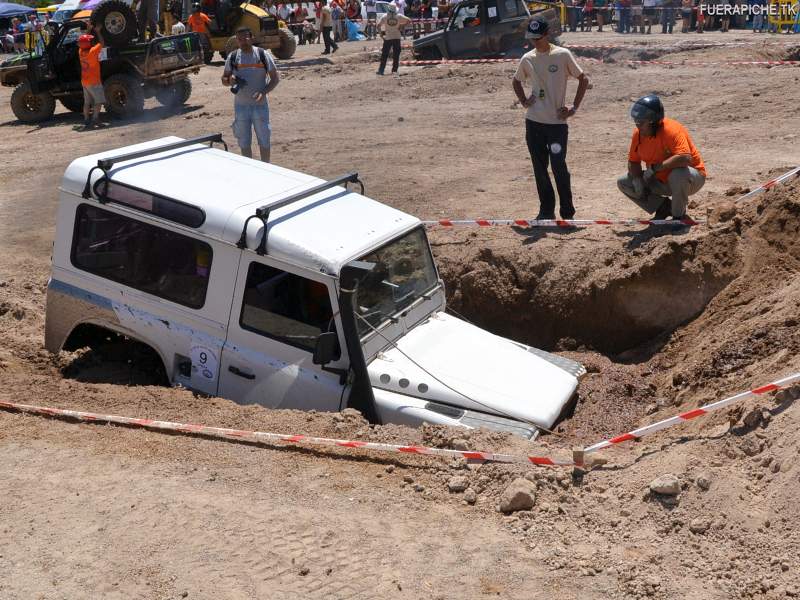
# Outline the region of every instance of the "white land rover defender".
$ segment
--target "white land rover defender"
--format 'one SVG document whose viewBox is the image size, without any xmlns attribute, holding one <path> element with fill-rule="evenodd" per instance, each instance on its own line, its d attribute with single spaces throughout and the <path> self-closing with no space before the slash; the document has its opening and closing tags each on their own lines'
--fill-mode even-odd
<svg viewBox="0 0 800 600">
<path fill-rule="evenodd" d="M 424 227 L 418 219 L 368 198 L 348 190 L 347 183 L 360 183 L 355 172 L 329 182 L 301 173 L 246 158 L 212 147 L 223 139 L 219 133 L 187 140 L 171 137 L 76 159 L 66 170 L 61 187 L 46 316 L 46 346 L 51 352 L 79 347 L 88 330 L 114 332 L 146 344 L 160 356 L 170 382 L 206 394 L 269 407 L 329 411 L 355 407 L 373 422 L 418 425 L 422 422 L 499 429 L 533 439 L 540 427 L 550 428 L 570 402 L 585 369 L 578 363 L 501 338 L 445 313 L 445 293 L 434 263 Z"/>
</svg>

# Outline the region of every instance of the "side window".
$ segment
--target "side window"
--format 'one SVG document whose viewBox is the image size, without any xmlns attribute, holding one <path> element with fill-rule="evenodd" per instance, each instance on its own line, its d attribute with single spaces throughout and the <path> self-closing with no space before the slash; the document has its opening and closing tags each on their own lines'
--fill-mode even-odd
<svg viewBox="0 0 800 600">
<path fill-rule="evenodd" d="M 476 27 L 480 25 L 479 12 L 480 4 L 478 3 L 461 5 L 454 16 L 452 28 L 458 30 L 471 27 Z"/>
<path fill-rule="evenodd" d="M 84 32 L 85 26 L 77 26 L 68 30 L 64 35 L 60 43 L 61 46 L 64 47 L 71 45 L 76 45 L 79 36 Z"/>
<path fill-rule="evenodd" d="M 520 12 L 521 8 L 521 4 L 520 0 L 499 0 L 503 2 L 505 18 L 512 18 L 524 15 L 524 10 Z"/>
<path fill-rule="evenodd" d="M 241 327 L 302 349 L 313 351 L 319 334 L 325 332 L 334 330 L 333 317 L 327 286 L 321 283 L 256 262 L 251 262 L 248 271 L 240 318 Z"/>
<path fill-rule="evenodd" d="M 77 268 L 156 296 L 196 309 L 204 306 L 212 260 L 212 248 L 205 242 L 96 207 L 84 204 L 78 207 L 72 245 L 72 262 Z"/>
</svg>

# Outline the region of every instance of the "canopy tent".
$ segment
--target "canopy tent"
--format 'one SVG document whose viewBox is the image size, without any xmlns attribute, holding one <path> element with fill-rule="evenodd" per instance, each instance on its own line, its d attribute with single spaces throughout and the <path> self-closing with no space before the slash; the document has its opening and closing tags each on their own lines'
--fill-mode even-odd
<svg viewBox="0 0 800 600">
<path fill-rule="evenodd" d="M 31 14 L 35 12 L 35 9 L 27 6 L 11 3 L 0 2 L 0 18 L 8 18 Z"/>
</svg>

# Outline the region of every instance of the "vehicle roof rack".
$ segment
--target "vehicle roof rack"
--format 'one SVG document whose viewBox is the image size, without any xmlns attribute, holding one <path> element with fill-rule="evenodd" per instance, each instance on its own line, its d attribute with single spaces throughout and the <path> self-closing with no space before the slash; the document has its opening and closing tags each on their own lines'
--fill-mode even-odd
<svg viewBox="0 0 800 600">
<path fill-rule="evenodd" d="M 229 149 L 222 137 L 222 133 L 215 133 L 180 141 L 181 142 L 173 142 L 138 151 L 118 155 L 102 159 L 98 159 L 97 165 L 91 168 L 88 174 L 86 184 L 82 194 L 82 198 L 91 198 L 91 177 L 94 170 L 99 168 L 103 173 L 102 180 L 109 181 L 108 171 L 112 168 L 114 164 L 180 148 L 200 143 L 209 143 L 211 148 L 215 142 L 222 143 L 226 152 Z M 98 198 L 103 204 L 103 196 Z"/>
<path fill-rule="evenodd" d="M 248 217 L 245 221 L 239 241 L 237 242 L 237 246 L 241 249 L 246 248 L 246 237 L 248 224 L 251 219 L 258 219 L 262 222 L 264 229 L 263 235 L 256 251 L 259 255 L 266 255 L 268 229 L 267 228 L 267 222 L 271 211 L 281 208 L 298 201 L 309 197 L 325 190 L 350 183 L 358 183 L 360 186 L 360 193 L 363 195 L 365 191 L 365 187 L 363 183 L 359 178 L 357 172 L 351 172 L 339 177 L 293 194 L 274 203 L 265 205 L 256 209 L 255 214 Z"/>
</svg>

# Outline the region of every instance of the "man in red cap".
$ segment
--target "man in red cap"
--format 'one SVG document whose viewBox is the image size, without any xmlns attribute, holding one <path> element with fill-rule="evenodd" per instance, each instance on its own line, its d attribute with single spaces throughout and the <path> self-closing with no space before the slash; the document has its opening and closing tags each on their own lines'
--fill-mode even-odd
<svg viewBox="0 0 800 600">
<path fill-rule="evenodd" d="M 81 35 L 78 40 L 79 54 L 79 59 L 81 67 L 81 81 L 84 97 L 83 108 L 84 124 L 75 128 L 79 131 L 98 127 L 100 111 L 105 101 L 104 92 L 101 75 L 100 57 L 103 47 L 101 34 L 97 31 L 98 43 L 94 44 L 95 38 L 91 33 Z"/>
</svg>

